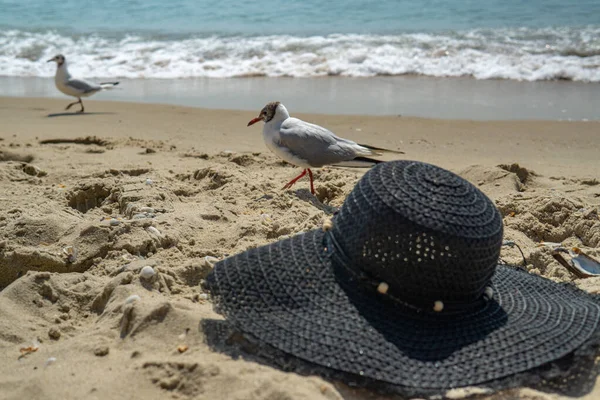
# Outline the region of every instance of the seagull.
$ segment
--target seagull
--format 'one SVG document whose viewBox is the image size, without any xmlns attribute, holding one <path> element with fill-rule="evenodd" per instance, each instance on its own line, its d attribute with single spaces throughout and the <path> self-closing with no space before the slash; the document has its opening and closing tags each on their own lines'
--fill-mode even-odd
<svg viewBox="0 0 600 400">
<path fill-rule="evenodd" d="M 65 110 L 69 110 L 72 105 L 80 104 L 81 108 L 78 112 L 83 114 L 84 108 L 81 97 L 88 97 L 102 90 L 110 89 L 119 84 L 119 82 L 106 82 L 98 84 L 93 83 L 80 79 L 73 78 L 69 72 L 67 67 L 66 58 L 61 54 L 60 54 L 46 61 L 49 62 L 56 62 L 57 66 L 55 77 L 55 84 L 58 90 L 67 95 L 78 98 L 77 102 L 70 103 Z"/>
<path fill-rule="evenodd" d="M 310 180 L 311 194 L 315 194 L 312 172 L 310 168 L 316 168 L 328 165 L 355 167 L 370 167 L 383 161 L 371 158 L 367 156 L 380 156 L 384 152 L 403 154 L 403 152 L 390 150 L 357 143 L 337 136 L 326 128 L 291 117 L 285 106 L 276 100 L 267 104 L 261 111 L 259 115 L 248 123 L 248 127 L 260 121 L 264 121 L 263 138 L 268 148 L 274 153 L 287 162 L 302 168 L 302 173 L 285 185 L 282 189 L 289 189 L 308 172 Z"/>
</svg>

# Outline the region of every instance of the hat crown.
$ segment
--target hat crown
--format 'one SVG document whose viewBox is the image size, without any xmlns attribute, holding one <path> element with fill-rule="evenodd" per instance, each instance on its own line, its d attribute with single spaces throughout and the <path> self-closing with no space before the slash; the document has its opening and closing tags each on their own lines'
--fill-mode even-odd
<svg viewBox="0 0 600 400">
<path fill-rule="evenodd" d="M 491 200 L 472 184 L 450 171 L 425 163 L 410 161 L 394 161 L 377 165 L 364 176 L 350 194 L 334 220 L 333 234 L 349 269 L 367 277 L 372 283 L 384 282 L 394 298 L 421 308 L 438 301 L 453 303 L 471 303 L 481 298 L 496 269 L 502 242 L 503 227 L 501 215 Z"/>
</svg>

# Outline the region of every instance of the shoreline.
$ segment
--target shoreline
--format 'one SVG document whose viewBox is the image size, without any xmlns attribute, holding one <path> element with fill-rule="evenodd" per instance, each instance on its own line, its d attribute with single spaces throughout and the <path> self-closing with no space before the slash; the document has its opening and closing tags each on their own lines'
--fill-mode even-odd
<svg viewBox="0 0 600 400">
<path fill-rule="evenodd" d="M 465 119 L 483 121 L 507 120 L 584 121 L 600 120 L 600 111 L 595 105 L 600 103 L 600 84 L 565 81 L 549 81 L 527 82 L 504 80 L 479 80 L 467 77 L 461 78 L 437 78 L 417 76 L 394 76 L 390 77 L 356 78 L 336 77 L 296 78 L 269 78 L 259 77 L 239 78 L 133 79 L 122 79 L 118 88 L 95 95 L 93 99 L 97 100 L 176 105 L 212 109 L 258 110 L 269 101 L 280 100 L 296 112 L 335 115 L 354 115 L 405 116 L 444 119 Z M 0 84 L 4 89 L 3 96 L 69 99 L 55 89 L 53 78 L 0 77 Z"/>
</svg>

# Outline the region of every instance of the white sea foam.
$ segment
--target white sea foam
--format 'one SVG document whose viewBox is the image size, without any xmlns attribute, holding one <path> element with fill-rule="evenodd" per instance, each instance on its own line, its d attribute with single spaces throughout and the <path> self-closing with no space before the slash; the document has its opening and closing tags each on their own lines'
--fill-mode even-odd
<svg viewBox="0 0 600 400">
<path fill-rule="evenodd" d="M 55 32 L 31 33 L 13 30 L 0 32 L 0 76 L 53 76 L 55 66 L 44 62 L 57 53 L 63 53 L 71 60 L 70 68 L 76 76 L 95 77 L 153 78 L 166 79 L 200 77 L 220 78 L 252 76 L 284 76 L 297 77 L 332 76 L 371 77 L 369 76 L 415 74 L 438 77 L 472 76 L 478 79 L 509 79 L 530 81 L 560 79 L 600 83 L 600 27 L 581 28 L 505 29 L 439 33 L 410 33 L 395 35 L 367 35 L 339 34 L 305 37 L 282 35 L 246 37 L 240 36 L 220 37 L 154 38 L 130 35 L 119 38 L 93 35 L 67 36 Z"/>
</svg>

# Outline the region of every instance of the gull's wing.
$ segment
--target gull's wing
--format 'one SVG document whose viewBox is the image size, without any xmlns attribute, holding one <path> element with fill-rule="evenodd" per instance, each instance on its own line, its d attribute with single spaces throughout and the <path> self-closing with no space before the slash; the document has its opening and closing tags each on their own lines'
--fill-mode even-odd
<svg viewBox="0 0 600 400">
<path fill-rule="evenodd" d="M 288 118 L 282 124 L 280 128 L 280 145 L 285 147 L 296 157 L 306 161 L 311 167 L 320 167 L 326 165 L 330 165 L 352 160 L 357 157 L 362 156 L 373 155 L 372 151 L 350 140 L 338 137 L 330 131 L 320 126 L 305 122 L 296 118 Z"/>
<path fill-rule="evenodd" d="M 77 91 L 83 94 L 98 91 L 102 89 L 100 85 L 89 82 L 84 80 L 78 79 L 69 79 L 66 85 Z"/>
</svg>

